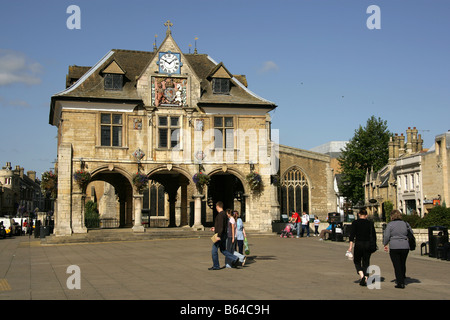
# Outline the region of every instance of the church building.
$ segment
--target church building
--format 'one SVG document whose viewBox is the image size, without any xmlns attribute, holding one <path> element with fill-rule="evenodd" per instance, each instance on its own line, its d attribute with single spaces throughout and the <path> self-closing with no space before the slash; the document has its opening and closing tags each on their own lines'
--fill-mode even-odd
<svg viewBox="0 0 450 320">
<path fill-rule="evenodd" d="M 166 36 L 160 46 L 152 51 L 111 50 L 92 67 L 70 66 L 66 81 L 66 89 L 51 97 L 49 123 L 58 128 L 58 194 L 55 209 L 55 235 L 69 235 L 73 233 L 86 233 L 85 208 L 87 201 L 96 201 L 102 224 L 111 223 L 116 227 L 129 227 L 135 232 L 144 232 L 146 227 L 190 227 L 199 231 L 211 225 L 216 214 L 215 203 L 222 200 L 225 207 L 239 211 L 248 230 L 271 231 L 272 221 L 280 219 L 281 210 L 305 211 L 325 217 L 335 201 L 329 191 L 332 186 L 332 177 L 328 156 L 278 145 L 272 136 L 270 111 L 276 108 L 276 104 L 261 97 L 249 90 L 245 76 L 231 73 L 224 63 L 216 61 L 206 54 L 182 52 L 172 36 L 172 24 L 168 20 Z M 279 203 L 280 196 L 285 202 Z M 289 159 L 288 165 L 283 159 Z"/>
</svg>

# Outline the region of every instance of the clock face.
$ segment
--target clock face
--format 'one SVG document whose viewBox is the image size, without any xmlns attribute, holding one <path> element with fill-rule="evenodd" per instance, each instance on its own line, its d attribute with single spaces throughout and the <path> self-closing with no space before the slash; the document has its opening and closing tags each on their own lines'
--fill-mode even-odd
<svg viewBox="0 0 450 320">
<path fill-rule="evenodd" d="M 159 66 L 160 72 L 169 74 L 180 73 L 181 62 L 180 61 L 180 55 L 176 53 L 171 53 L 170 51 L 166 53 L 160 53 Z"/>
</svg>

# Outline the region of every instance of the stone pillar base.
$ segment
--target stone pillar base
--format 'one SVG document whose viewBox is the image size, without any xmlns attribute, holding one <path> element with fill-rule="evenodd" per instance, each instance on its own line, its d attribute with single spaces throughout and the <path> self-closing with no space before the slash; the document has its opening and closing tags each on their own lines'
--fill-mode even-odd
<svg viewBox="0 0 450 320">
<path fill-rule="evenodd" d="M 76 234 L 86 234 L 88 232 L 86 227 L 79 227 L 77 228 L 73 228 L 73 233 Z"/>
<path fill-rule="evenodd" d="M 194 230 L 199 230 L 203 231 L 204 230 L 204 226 L 201 223 L 201 202 L 204 197 L 204 195 L 200 194 L 196 194 L 192 196 L 194 199 L 194 224 L 192 228 Z"/>
<path fill-rule="evenodd" d="M 205 227 L 201 224 L 199 225 L 195 225 L 191 227 L 193 229 L 191 230 L 198 231 L 204 231 L 205 229 Z"/>
<path fill-rule="evenodd" d="M 133 232 L 138 233 L 144 233 L 145 231 L 145 230 L 144 226 L 141 225 L 139 226 L 136 225 L 132 227 Z"/>
<path fill-rule="evenodd" d="M 56 236 L 70 236 L 72 235 L 72 231 L 70 227 L 59 227 L 54 229 L 53 234 Z"/>
</svg>

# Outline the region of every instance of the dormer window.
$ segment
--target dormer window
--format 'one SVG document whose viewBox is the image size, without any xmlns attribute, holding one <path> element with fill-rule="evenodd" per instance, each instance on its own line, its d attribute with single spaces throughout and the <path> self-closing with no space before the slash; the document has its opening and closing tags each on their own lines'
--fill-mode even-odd
<svg viewBox="0 0 450 320">
<path fill-rule="evenodd" d="M 121 74 L 105 74 L 104 79 L 104 89 L 106 90 L 121 91 L 123 87 L 123 75 Z"/>
<path fill-rule="evenodd" d="M 213 78 L 212 85 L 214 94 L 229 94 L 230 92 L 230 79 L 226 78 Z"/>
<path fill-rule="evenodd" d="M 101 71 L 104 77 L 104 89 L 106 90 L 117 91 L 121 91 L 123 87 L 124 81 L 125 70 L 116 62 L 118 61 L 113 60 L 106 68 Z"/>
</svg>

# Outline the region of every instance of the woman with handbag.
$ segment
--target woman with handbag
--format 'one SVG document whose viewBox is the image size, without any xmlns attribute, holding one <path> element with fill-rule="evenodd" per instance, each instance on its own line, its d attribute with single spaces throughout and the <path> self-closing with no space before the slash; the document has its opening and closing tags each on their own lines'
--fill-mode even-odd
<svg viewBox="0 0 450 320">
<path fill-rule="evenodd" d="M 353 246 L 354 245 L 353 261 L 357 272 L 360 277 L 359 285 L 366 287 L 368 275 L 367 270 L 370 264 L 370 258 L 372 253 L 376 251 L 376 234 L 373 223 L 367 219 L 367 212 L 365 209 L 361 209 L 358 214 L 358 219 L 352 222 L 350 235 L 348 252 L 352 252 Z"/>
<path fill-rule="evenodd" d="M 396 288 L 405 289 L 406 262 L 409 251 L 411 249 L 408 238 L 408 232 L 413 233 L 410 225 L 406 222 L 402 221 L 402 216 L 401 212 L 397 210 L 393 210 L 391 213 L 391 222 L 389 222 L 384 233 L 383 242 L 385 251 L 389 253 L 394 269 L 396 280 Z"/>
</svg>

